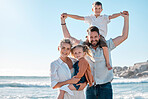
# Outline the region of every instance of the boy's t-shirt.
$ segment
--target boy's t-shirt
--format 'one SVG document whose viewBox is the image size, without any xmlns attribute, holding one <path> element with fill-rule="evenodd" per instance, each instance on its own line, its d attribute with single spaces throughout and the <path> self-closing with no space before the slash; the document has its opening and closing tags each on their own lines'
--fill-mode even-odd
<svg viewBox="0 0 148 99">
<path fill-rule="evenodd" d="M 95 26 L 99 28 L 99 30 L 100 34 L 104 37 L 106 37 L 107 33 L 107 24 L 111 21 L 109 19 L 109 15 L 101 15 L 96 18 L 96 16 L 95 15 L 91 15 L 89 16 L 85 16 L 84 18 L 84 22 L 89 24 L 91 26 Z"/>
</svg>

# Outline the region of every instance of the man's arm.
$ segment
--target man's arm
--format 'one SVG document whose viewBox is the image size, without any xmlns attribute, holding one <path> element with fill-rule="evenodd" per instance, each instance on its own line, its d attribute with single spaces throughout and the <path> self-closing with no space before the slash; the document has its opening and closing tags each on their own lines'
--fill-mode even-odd
<svg viewBox="0 0 148 99">
<path fill-rule="evenodd" d="M 79 44 L 80 42 L 80 40 L 75 39 L 77 38 L 71 37 L 71 36 L 68 30 L 66 25 L 65 20 L 67 17 L 62 15 L 61 16 L 61 23 L 63 32 L 64 38 L 69 38 L 72 42 L 74 44 Z"/>
<path fill-rule="evenodd" d="M 128 38 L 129 26 L 129 15 L 127 11 L 124 11 L 122 15 L 120 15 L 124 17 L 124 25 L 122 33 L 122 35 L 117 37 L 113 39 L 114 45 L 117 46 L 119 45 Z"/>
<path fill-rule="evenodd" d="M 61 15 L 65 16 L 70 17 L 77 20 L 84 20 L 84 17 L 82 16 L 75 15 L 64 13 Z"/>
<path fill-rule="evenodd" d="M 119 17 L 121 14 L 122 13 L 115 13 L 117 14 L 113 14 L 109 16 L 109 20 L 112 19 Z"/>
</svg>

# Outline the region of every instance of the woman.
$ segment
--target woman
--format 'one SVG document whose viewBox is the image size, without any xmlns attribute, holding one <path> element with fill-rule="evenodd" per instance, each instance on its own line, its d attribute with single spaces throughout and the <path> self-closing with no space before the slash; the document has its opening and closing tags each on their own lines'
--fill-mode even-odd
<svg viewBox="0 0 148 99">
<path fill-rule="evenodd" d="M 71 84 L 75 84 L 81 79 L 77 78 L 73 78 L 71 79 L 73 72 L 73 65 L 75 61 L 74 59 L 68 57 L 68 56 L 70 53 L 72 45 L 69 39 L 63 39 L 60 43 L 59 47 L 58 48 L 58 49 L 60 53 L 60 57 L 56 60 L 51 63 L 51 86 L 53 89 L 58 88 L 60 88 L 60 90 L 63 90 L 67 92 L 64 94 L 64 99 L 83 99 L 85 98 L 83 90 L 85 88 L 86 84 L 87 83 L 84 83 L 80 84 L 80 89 L 81 91 L 72 90 L 72 92 L 68 87 L 68 85 Z M 62 97 L 58 97 L 59 99 Z"/>
</svg>

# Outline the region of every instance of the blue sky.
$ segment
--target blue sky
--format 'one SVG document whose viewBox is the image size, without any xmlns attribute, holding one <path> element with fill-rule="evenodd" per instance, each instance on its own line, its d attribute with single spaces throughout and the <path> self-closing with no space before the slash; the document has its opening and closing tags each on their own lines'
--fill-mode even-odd
<svg viewBox="0 0 148 99">
<path fill-rule="evenodd" d="M 60 41 L 63 37 L 60 22 L 60 14 L 64 12 L 84 16 L 88 15 L 93 14 L 91 10 L 92 6 L 90 5 L 96 0 L 85 0 L 85 2 L 81 0 L 37 0 L 0 0 L 0 75 L 45 75 L 49 76 L 49 69 L 51 61 L 55 60 L 59 57 L 59 53 L 57 47 Z M 129 11 L 130 15 L 130 26 L 129 35 L 128 39 L 114 50 L 112 52 L 112 60 L 113 66 L 132 66 L 138 62 L 144 62 L 148 60 L 148 46 L 147 42 L 148 32 L 147 18 L 148 14 L 147 12 L 148 8 L 146 4 L 148 4 L 148 0 L 100 0 L 103 5 L 103 10 L 102 14 L 106 14 L 108 15 L 119 12 L 125 10 Z M 79 39 L 85 40 L 86 32 L 89 25 L 84 23 L 83 21 L 73 20 L 75 19 L 68 18 L 66 21 L 69 30 L 72 36 Z M 122 33 L 123 23 L 123 19 L 121 16 L 117 18 L 112 20 L 111 21 L 108 26 L 108 34 L 106 39 L 118 37 Z"/>
</svg>

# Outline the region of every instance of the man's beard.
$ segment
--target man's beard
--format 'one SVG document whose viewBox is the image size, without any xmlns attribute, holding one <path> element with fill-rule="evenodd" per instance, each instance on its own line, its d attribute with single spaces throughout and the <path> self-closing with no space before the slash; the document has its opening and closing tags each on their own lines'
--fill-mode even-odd
<svg viewBox="0 0 148 99">
<path fill-rule="evenodd" d="M 90 45 L 93 47 L 97 47 L 99 45 L 99 40 L 97 41 L 98 40 L 94 40 L 97 42 L 95 45 L 91 43 L 94 41 L 91 41 Z"/>
</svg>

